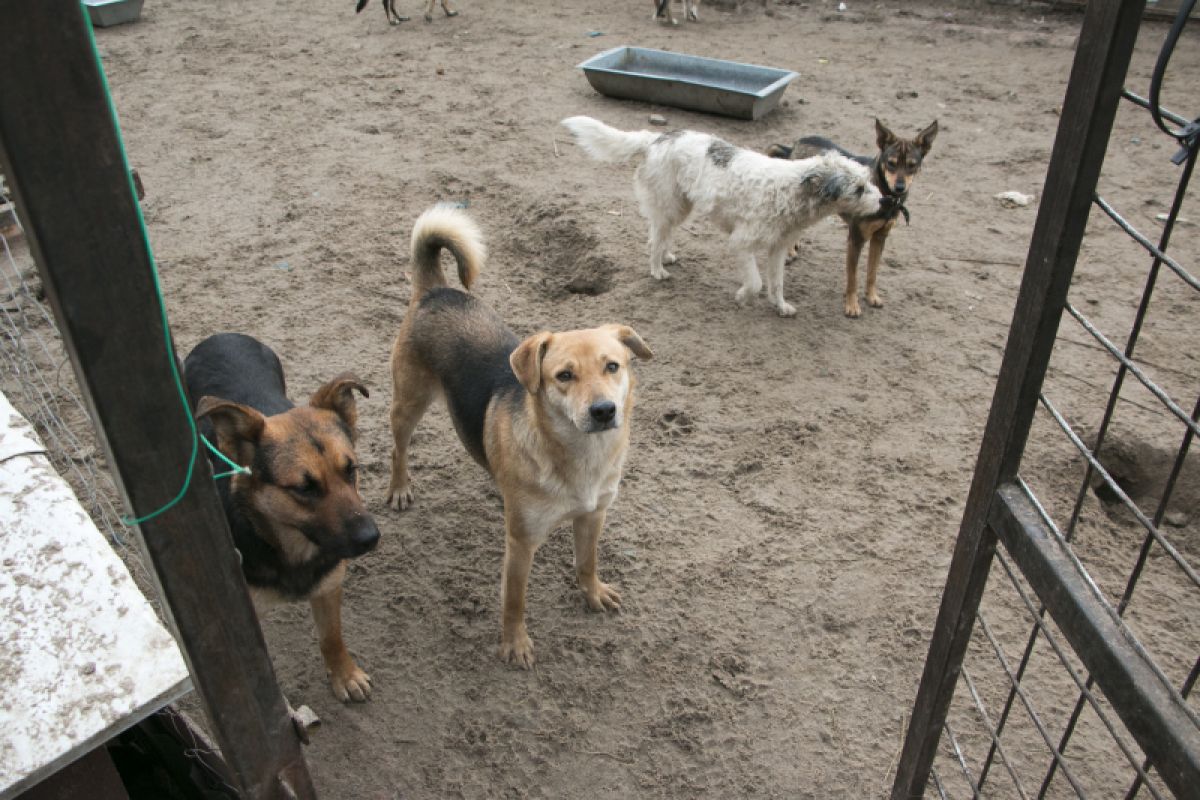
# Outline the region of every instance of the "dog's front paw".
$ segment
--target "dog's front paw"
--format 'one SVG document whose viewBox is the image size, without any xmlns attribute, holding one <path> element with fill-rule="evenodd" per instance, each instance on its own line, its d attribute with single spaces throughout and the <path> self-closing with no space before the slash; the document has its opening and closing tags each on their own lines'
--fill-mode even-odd
<svg viewBox="0 0 1200 800">
<path fill-rule="evenodd" d="M 414 501 L 414 496 L 410 484 L 406 483 L 400 486 L 394 484 L 389 490 L 387 500 L 387 504 L 394 510 L 403 511 L 412 505 Z"/>
<path fill-rule="evenodd" d="M 652 267 L 651 272 L 653 278 L 657 280 L 665 280 L 671 277 L 669 272 L 663 267 L 660 265 L 655 267 Z"/>
<path fill-rule="evenodd" d="M 371 695 L 371 679 L 364 671 L 351 661 L 346 669 L 338 673 L 333 673 L 330 677 L 332 690 L 336 698 L 344 703 L 349 701 L 362 702 L 366 701 Z"/>
<path fill-rule="evenodd" d="M 883 306 L 883 302 L 877 293 L 869 293 L 866 298 L 868 305 L 874 308 L 880 308 Z"/>
<path fill-rule="evenodd" d="M 612 586 L 596 580 L 592 586 L 581 588 L 588 606 L 592 611 L 619 611 L 621 606 L 621 596 Z"/>
<path fill-rule="evenodd" d="M 498 653 L 500 659 L 506 663 L 512 663 L 527 670 L 532 668 L 534 661 L 532 641 L 523 627 L 518 631 L 512 634 L 503 634 Z"/>
<path fill-rule="evenodd" d="M 678 260 L 676 255 L 672 252 L 668 251 L 663 258 L 663 264 L 675 264 Z"/>
<path fill-rule="evenodd" d="M 735 293 L 735 301 L 740 306 L 745 306 L 754 295 L 757 294 L 750 291 L 748 286 L 743 285 Z"/>
<path fill-rule="evenodd" d="M 776 305 L 779 316 L 789 318 L 795 316 L 797 312 L 795 307 L 789 303 L 781 299 L 780 299 Z"/>
<path fill-rule="evenodd" d="M 852 318 L 857 318 L 861 316 L 861 309 L 859 304 L 857 298 L 850 298 L 845 300 L 844 307 L 845 316 Z"/>
</svg>

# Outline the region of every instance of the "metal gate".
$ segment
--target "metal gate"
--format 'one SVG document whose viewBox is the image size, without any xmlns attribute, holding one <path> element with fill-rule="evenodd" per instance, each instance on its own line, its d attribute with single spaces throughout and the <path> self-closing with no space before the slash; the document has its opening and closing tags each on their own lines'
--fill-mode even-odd
<svg viewBox="0 0 1200 800">
<path fill-rule="evenodd" d="M 1200 576 L 1193 558 L 1199 547 L 1163 521 L 1181 483 L 1193 438 L 1200 433 L 1200 399 L 1177 402 L 1136 351 L 1157 289 L 1200 294 L 1200 280 L 1167 252 L 1197 159 L 1200 123 L 1162 109 L 1159 96 L 1173 54 L 1196 0 L 1184 0 L 1162 48 L 1147 99 L 1123 88 L 1146 0 L 1094 0 L 1088 3 L 1005 353 L 925 667 L 892 789 L 892 800 L 923 797 L 931 784 L 940 797 L 954 796 L 949 779 L 975 797 L 1089 796 L 1088 763 L 1076 740 L 1082 714 L 1112 738 L 1108 750 L 1121 768 L 1122 786 L 1105 785 L 1104 796 L 1200 797 L 1200 720 L 1189 699 L 1200 668 L 1200 620 L 1185 611 L 1179 631 L 1191 665 L 1165 669 L 1131 627 L 1127 613 L 1138 589 L 1150 593 L 1147 563 L 1167 566 L 1191 609 L 1200 604 Z M 1169 136 L 1176 186 L 1156 240 L 1140 231 L 1096 191 L 1115 118 L 1122 101 L 1145 110 L 1146 135 Z M 1118 225 L 1138 246 L 1149 267 L 1139 305 L 1122 344 L 1072 301 L 1072 279 L 1091 212 L 1096 225 Z M 1105 451 L 1123 389 L 1141 391 L 1140 404 L 1156 414 L 1177 446 L 1152 499 L 1134 498 L 1128 480 L 1106 465 Z M 1069 420 L 1078 416 L 1051 397 L 1044 384 L 1055 348 L 1068 325 L 1106 359 L 1113 377 L 1096 427 L 1085 431 Z M 1074 540 L 1086 501 L 1096 496 L 1124 511 L 1134 532 L 1122 576 L 1123 591 L 1104 592 Z M 1035 416 L 1049 426 L 1082 467 L 1075 500 L 1056 508 L 1039 497 L 1021 472 Z M 1024 618 L 1032 621 L 1023 649 L 1006 652 L 980 605 L 991 574 Z M 1052 660 L 1069 688 L 1052 699 L 1062 713 L 1044 714 L 1036 694 L 1047 686 L 1029 679 L 1033 659 Z M 972 646 L 990 659 L 1003 685 L 987 702 L 963 659 Z M 981 732 L 972 751 L 946 720 L 957 688 Z M 1187 101 L 1200 100 L 1192 86 Z M 1026 741 L 1013 741 L 1018 727 Z M 1190 307 L 1174 301 L 1169 310 Z"/>
</svg>

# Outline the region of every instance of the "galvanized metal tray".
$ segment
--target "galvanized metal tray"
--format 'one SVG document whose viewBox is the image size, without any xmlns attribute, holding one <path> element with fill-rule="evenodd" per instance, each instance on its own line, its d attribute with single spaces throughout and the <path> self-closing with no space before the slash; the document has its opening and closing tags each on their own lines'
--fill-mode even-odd
<svg viewBox="0 0 1200 800">
<path fill-rule="evenodd" d="M 144 0 L 82 0 L 87 8 L 92 25 L 96 27 L 106 27 L 136 21 L 140 16 Z"/>
<path fill-rule="evenodd" d="M 603 94 L 613 97 L 637 100 L 744 119 L 757 120 L 776 107 L 788 84 L 799 74 L 786 70 L 631 46 L 621 46 L 603 52 L 579 64 L 593 88 Z"/>
</svg>

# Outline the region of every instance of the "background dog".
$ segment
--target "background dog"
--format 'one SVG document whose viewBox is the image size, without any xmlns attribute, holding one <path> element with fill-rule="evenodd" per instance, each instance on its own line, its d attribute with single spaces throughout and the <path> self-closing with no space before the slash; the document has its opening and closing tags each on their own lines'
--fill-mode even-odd
<svg viewBox="0 0 1200 800">
<path fill-rule="evenodd" d="M 319 637 L 319 644 L 335 695 L 341 700 L 363 701 L 371 694 L 370 677 L 356 665 L 341 635 L 341 598 L 347 560 L 374 549 L 380 534 L 358 491 L 358 461 L 354 448 L 357 413 L 354 392 L 368 393 L 358 379 L 346 372 L 318 388 L 306 406 L 296 407 L 287 397 L 282 367 L 275 353 L 252 337 L 227 332 L 204 339 L 185 359 L 185 382 L 203 433 L 231 460 L 251 470 L 217 482 L 218 491 L 255 605 L 260 611 L 274 602 L 309 600 Z M 214 471 L 226 471 L 226 465 L 212 456 Z"/>
<path fill-rule="evenodd" d="M 382 0 L 382 2 L 389 25 L 397 25 L 409 20 L 411 17 L 399 15 L 395 10 L 395 0 Z M 356 7 L 356 13 L 361 12 L 369 0 L 358 0 Z M 432 3 L 430 3 L 426 13 L 426 19 L 429 20 L 432 9 Z"/>
<path fill-rule="evenodd" d="M 804 159 L 827 151 L 835 151 L 869 167 L 873 183 L 893 202 L 889 208 L 876 214 L 861 215 L 841 213 L 842 219 L 848 223 L 848 240 L 846 262 L 846 286 L 844 296 L 844 314 L 855 319 L 862 313 L 857 296 L 857 267 L 864 242 L 870 241 L 865 292 L 868 304 L 873 307 L 883 306 L 876 287 L 877 274 L 885 242 L 899 214 L 903 213 L 907 222 L 909 214 L 905 205 L 908 194 L 938 131 L 937 120 L 911 139 L 901 139 L 876 118 L 875 123 L 879 152 L 874 158 L 852 154 L 826 138 L 814 136 L 800 138 L 791 148 L 775 143 L 766 150 L 771 157 L 787 159 Z"/>
<path fill-rule="evenodd" d="M 391 423 L 394 441 L 388 503 L 401 510 L 414 501 L 407 462 L 411 433 L 436 394 L 444 396 L 456 430 L 468 453 L 491 473 L 503 498 L 506 534 L 501 587 L 502 621 L 500 658 L 531 668 L 534 650 L 524 620 L 526 588 L 534 554 L 554 529 L 568 521 L 573 525 L 577 582 L 590 609 L 619 609 L 620 594 L 596 577 L 597 547 L 607 509 L 616 496 L 628 445 L 635 379 L 630 366 L 630 353 L 647 360 L 653 354 L 631 327 L 619 325 L 557 333 L 541 332 L 520 341 L 495 313 L 469 293 L 447 287 L 438 259 L 442 248 L 450 250 L 457 262 L 459 279 L 466 290 L 472 286 L 486 256 L 477 227 L 464 211 L 438 206 L 419 217 L 412 234 L 412 297 L 393 349 Z"/>
<path fill-rule="evenodd" d="M 742 262 L 743 284 L 734 297 L 743 304 L 763 288 L 754 253 L 758 246 L 768 250 L 767 297 L 782 316 L 793 316 L 796 310 L 783 297 L 783 272 L 788 246 L 797 239 L 800 231 L 832 213 L 867 215 L 879 212 L 884 198 L 872 182 L 868 168 L 834 151 L 801 161 L 781 161 L 732 145 L 712 135 L 691 131 L 676 131 L 660 134 L 649 131 L 623 132 L 583 115 L 562 120 L 587 153 L 599 161 L 622 162 L 644 157 L 635 175 L 635 189 L 642 215 L 649 221 L 650 270 L 656 280 L 670 277 L 663 265 L 677 260 L 670 250 L 672 232 L 692 214 L 709 217 L 728 235 Z"/>
<path fill-rule="evenodd" d="M 663 20 L 669 21 L 673 25 L 677 25 L 678 21 L 674 16 L 671 8 L 672 0 L 650 0 L 655 9 L 652 19 L 656 21 Z M 698 22 L 698 8 L 700 4 L 700 0 L 681 0 L 685 13 L 686 19 Z"/>
<path fill-rule="evenodd" d="M 447 17 L 454 17 L 458 15 L 459 11 L 451 9 L 447 0 L 440 0 L 441 7 Z M 432 14 L 435 3 L 435 0 L 427 0 L 424 16 L 426 22 L 432 22 Z"/>
</svg>

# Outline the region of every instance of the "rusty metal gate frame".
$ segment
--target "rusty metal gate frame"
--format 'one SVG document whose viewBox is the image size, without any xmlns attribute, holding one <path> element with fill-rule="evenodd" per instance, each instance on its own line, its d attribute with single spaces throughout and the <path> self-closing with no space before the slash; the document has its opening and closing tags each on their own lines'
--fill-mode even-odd
<svg viewBox="0 0 1200 800">
<path fill-rule="evenodd" d="M 1200 293 L 1200 281 L 1165 253 L 1197 159 L 1200 119 L 1191 121 L 1160 108 L 1161 79 L 1196 0 L 1184 1 L 1163 47 L 1147 99 L 1126 90 L 1124 84 L 1146 0 L 1093 0 L 1088 3 L 1001 368 L 916 701 L 912 711 L 891 795 L 893 800 L 923 797 L 931 775 L 941 797 L 947 796 L 932 767 L 944 729 L 975 797 L 980 797 L 990 768 L 997 760 L 1012 774 L 999 739 L 1016 699 L 1023 703 L 1051 756 L 1038 796 L 1043 796 L 1059 770 L 1078 796 L 1084 795 L 1063 757 L 1084 705 L 1100 710 L 1091 688 L 1096 685 L 1145 756 L 1144 761 L 1116 738 L 1135 775 L 1125 797 L 1134 798 L 1145 786 L 1155 798 L 1161 794 L 1145 780 L 1151 768 L 1176 797 L 1200 798 L 1200 722 L 1186 700 L 1200 673 L 1199 659 L 1181 686 L 1172 685 L 1121 618 L 1150 552 L 1157 544 L 1180 569 L 1194 588 L 1200 588 L 1200 575 L 1158 529 L 1194 436 L 1200 433 L 1200 398 L 1189 415 L 1138 367 L 1132 356 L 1162 266 Z M 1139 232 L 1095 191 L 1118 106 L 1122 99 L 1149 111 L 1156 125 L 1182 146 L 1173 161 L 1182 168 L 1171 209 L 1157 244 Z M 1068 301 L 1068 292 L 1090 210 L 1095 206 L 1140 244 L 1153 259 L 1140 305 L 1124 348 L 1113 343 Z M 1158 507 L 1150 514 L 1143 513 L 1097 459 L 1124 380 L 1132 375 L 1184 426 L 1181 444 Z M 1089 447 L 1041 390 L 1064 310 L 1119 364 L 1099 431 Z M 1070 546 L 1084 498 L 1094 479 L 1103 482 L 1145 529 L 1145 538 L 1120 602 L 1114 606 L 1103 596 Z M 1018 472 L 1028 436 L 1039 404 L 1088 463 L 1069 523 L 1060 530 Z M 1056 743 L 1031 707 L 1020 682 L 1037 638 L 1045 636 L 1065 666 L 1063 649 L 1044 623 L 1046 611 L 1088 673 L 1086 682 L 1067 667 L 1080 691 L 1073 713 Z M 1009 665 L 978 609 L 994 561 L 1007 573 L 1035 621 L 1019 665 Z M 990 720 L 962 663 L 977 621 L 1002 664 L 1010 688 L 998 720 Z M 978 775 L 972 777 L 946 720 L 959 677 L 966 683 L 992 741 Z M 1017 584 L 1016 570 L 1038 597 L 1032 598 Z M 1114 733 L 1114 723 L 1101 713 L 1102 722 Z"/>
</svg>

